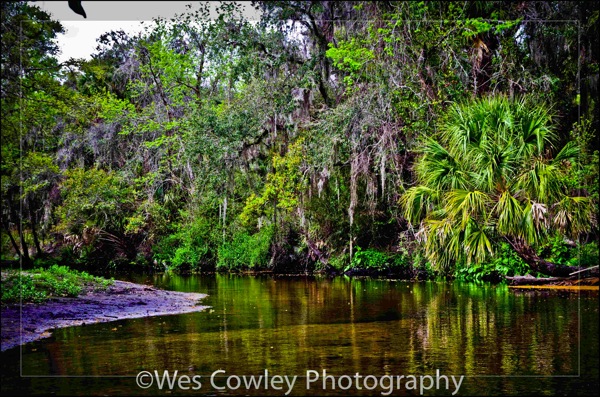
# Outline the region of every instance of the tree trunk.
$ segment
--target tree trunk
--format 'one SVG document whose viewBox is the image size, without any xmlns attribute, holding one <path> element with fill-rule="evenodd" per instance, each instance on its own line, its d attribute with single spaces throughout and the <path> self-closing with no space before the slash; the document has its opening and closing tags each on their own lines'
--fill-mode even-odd
<svg viewBox="0 0 600 397">
<path fill-rule="evenodd" d="M 11 217 L 14 220 L 17 227 L 17 231 L 20 239 L 21 246 L 21 250 L 20 255 L 22 259 L 22 264 L 28 264 L 32 263 L 29 255 L 28 248 L 25 238 L 24 231 L 22 227 L 21 219 L 17 215 L 17 213 L 10 199 L 11 197 L 7 201 L 8 206 Z"/>
<path fill-rule="evenodd" d="M 585 268 L 574 266 L 567 266 L 554 263 L 545 260 L 539 257 L 532 248 L 521 239 L 519 238 L 508 238 L 508 241 L 522 259 L 530 266 L 532 270 L 553 277 L 567 277 L 572 273 L 579 270 L 583 270 Z"/>
<path fill-rule="evenodd" d="M 28 209 L 31 226 L 32 235 L 34 243 L 36 250 L 36 256 L 38 257 L 42 257 L 43 255 L 43 250 L 42 250 L 36 230 L 35 225 L 36 225 L 36 221 L 34 213 L 31 207 L 31 205 L 28 205 Z"/>
<path fill-rule="evenodd" d="M 22 255 L 20 248 L 18 244 L 15 240 L 11 232 L 7 227 L 5 230 L 12 244 L 15 251 L 20 258 Z"/>
</svg>

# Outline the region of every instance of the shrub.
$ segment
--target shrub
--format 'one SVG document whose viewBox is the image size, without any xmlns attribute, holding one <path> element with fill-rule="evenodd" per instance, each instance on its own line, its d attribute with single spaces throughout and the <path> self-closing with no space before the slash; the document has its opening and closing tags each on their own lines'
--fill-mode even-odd
<svg viewBox="0 0 600 397">
<path fill-rule="evenodd" d="M 199 217 L 189 224 L 180 227 L 178 231 L 162 239 L 153 249 L 154 253 L 153 257 L 158 262 L 164 264 L 167 269 L 178 270 L 190 269 L 195 270 L 204 270 L 212 263 L 214 256 L 214 248 L 212 248 L 212 242 L 213 238 L 212 233 L 213 229 L 205 218 Z"/>
<path fill-rule="evenodd" d="M 348 264 L 351 262 L 348 254 L 344 252 L 344 253 L 337 255 L 333 255 L 330 257 L 328 262 L 330 266 L 332 266 L 335 270 L 340 272 L 347 268 Z"/>
<path fill-rule="evenodd" d="M 2 282 L 2 291 L 1 300 L 2 304 L 22 302 L 33 302 L 38 303 L 47 299 L 46 293 L 37 289 L 36 288 L 34 281 L 31 275 L 26 275 L 19 272 L 6 277 Z"/>
<path fill-rule="evenodd" d="M 375 249 L 369 248 L 364 250 L 359 246 L 357 246 L 355 252 L 349 265 L 346 266 L 345 271 L 362 269 L 379 271 L 389 270 L 392 261 L 388 255 Z"/>
<path fill-rule="evenodd" d="M 256 233 L 251 235 L 245 232 L 235 234 L 232 241 L 225 242 L 218 250 L 217 270 L 239 270 L 247 268 L 266 268 L 269 260 L 269 253 L 275 229 L 271 226 L 265 226 Z"/>
<path fill-rule="evenodd" d="M 597 265 L 600 261 L 599 248 L 598 243 L 589 243 L 580 245 L 576 248 L 573 249 L 572 257 L 570 261 L 569 260 L 569 265 L 579 266 L 584 267 L 588 267 Z"/>
<path fill-rule="evenodd" d="M 530 268 L 507 243 L 502 243 L 496 254 L 496 257 L 490 261 L 480 264 L 472 264 L 468 266 L 465 263 L 457 264 L 454 274 L 457 279 L 467 281 L 500 281 L 503 277 L 508 276 L 524 275 L 531 272 Z"/>
<path fill-rule="evenodd" d="M 83 290 L 83 286 L 91 286 L 96 289 L 105 289 L 112 283 L 112 279 L 105 279 L 93 276 L 85 272 L 76 271 L 71 269 L 66 266 L 60 266 L 55 264 L 46 269 L 40 267 L 30 270 L 26 273 L 19 271 L 12 272 L 2 279 L 2 303 L 31 302 L 39 303 L 52 296 L 78 296 Z"/>
</svg>

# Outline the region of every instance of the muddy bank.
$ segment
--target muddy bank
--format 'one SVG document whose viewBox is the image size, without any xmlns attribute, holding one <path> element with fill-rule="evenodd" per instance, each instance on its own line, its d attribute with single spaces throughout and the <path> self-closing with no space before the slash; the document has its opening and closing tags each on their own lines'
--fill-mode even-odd
<svg viewBox="0 0 600 397">
<path fill-rule="evenodd" d="M 2 306 L 1 311 L 1 351 L 15 347 L 22 343 L 26 343 L 51 336 L 50 330 L 58 328 L 113 321 L 122 319 L 185 313 L 205 310 L 208 306 L 200 306 L 199 302 L 207 294 L 195 293 L 188 293 L 162 290 L 149 286 L 115 280 L 113 284 L 103 291 L 96 291 L 90 290 L 75 298 L 53 298 L 41 304 L 27 304 Z"/>
</svg>

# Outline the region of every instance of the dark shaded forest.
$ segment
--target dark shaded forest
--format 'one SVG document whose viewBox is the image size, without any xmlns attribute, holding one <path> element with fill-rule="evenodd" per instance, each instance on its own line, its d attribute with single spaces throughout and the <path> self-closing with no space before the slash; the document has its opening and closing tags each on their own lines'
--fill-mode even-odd
<svg viewBox="0 0 600 397">
<path fill-rule="evenodd" d="M 263 270 L 281 273 L 315 272 L 390 275 L 413 279 L 445 275 L 468 279 L 485 279 L 524 274 L 562 276 L 598 263 L 598 3 L 593 1 L 505 2 L 400 2 L 266 1 L 251 3 L 261 11 L 261 21 L 248 21 L 236 3 L 220 3 L 218 19 L 208 19 L 208 8 L 167 19 L 156 19 L 136 36 L 113 30 L 102 35 L 91 60 L 72 59 L 59 64 L 55 39 L 64 28 L 36 6 L 23 2 L 2 2 L 2 142 L 1 161 L 2 214 L 1 237 L 3 263 L 18 261 L 25 266 L 57 263 L 103 270 L 138 268 L 183 271 L 230 271 Z"/>
</svg>

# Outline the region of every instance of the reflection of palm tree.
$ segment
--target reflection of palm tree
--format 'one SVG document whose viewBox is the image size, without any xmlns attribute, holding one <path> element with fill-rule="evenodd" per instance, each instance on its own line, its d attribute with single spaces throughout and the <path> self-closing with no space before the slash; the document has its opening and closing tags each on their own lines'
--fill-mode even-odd
<svg viewBox="0 0 600 397">
<path fill-rule="evenodd" d="M 87 18 L 86 14 L 81 4 L 81 1 L 75 1 L 69 0 L 68 3 L 69 7 L 77 14 L 81 15 L 85 18 Z"/>
<path fill-rule="evenodd" d="M 441 126 L 439 136 L 428 140 L 416 165 L 416 169 L 419 185 L 410 188 L 402 198 L 406 218 L 413 224 L 420 224 L 418 236 L 422 238 L 429 259 L 441 267 L 448 267 L 455 262 L 482 263 L 493 254 L 494 246 L 501 237 L 509 242 L 520 256 L 536 271 L 551 275 L 564 276 L 577 269 L 551 263 L 539 258 L 532 248 L 557 231 L 573 238 L 591 228 L 592 207 L 590 198 L 574 194 L 567 183 L 568 169 L 577 165 L 578 147 L 571 141 L 552 157 L 550 153 L 556 138 L 550 124 L 552 116 L 546 107 L 523 100 L 510 100 L 504 97 L 491 97 L 466 104 L 453 106 Z"/>
</svg>

